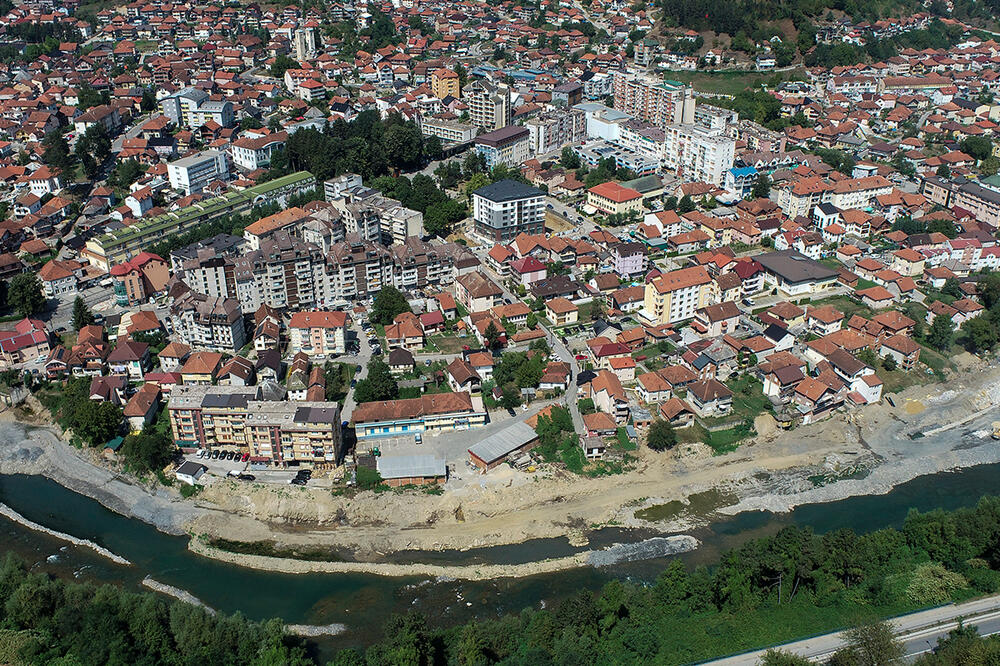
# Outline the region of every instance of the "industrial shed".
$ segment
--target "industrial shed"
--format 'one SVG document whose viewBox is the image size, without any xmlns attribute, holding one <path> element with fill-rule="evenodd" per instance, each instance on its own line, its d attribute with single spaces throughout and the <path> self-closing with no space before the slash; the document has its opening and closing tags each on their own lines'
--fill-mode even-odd
<svg viewBox="0 0 1000 666">
<path fill-rule="evenodd" d="M 537 444 L 538 436 L 532 427 L 523 422 L 517 422 L 481 441 L 468 449 L 472 463 L 484 472 L 489 470 L 504 462 L 512 453 L 526 451 Z"/>
<path fill-rule="evenodd" d="M 444 483 L 447 479 L 447 469 L 445 461 L 432 455 L 421 454 L 386 456 L 378 457 L 376 463 L 377 471 L 387 485 L 394 487 L 409 485 L 427 485 Z"/>
</svg>

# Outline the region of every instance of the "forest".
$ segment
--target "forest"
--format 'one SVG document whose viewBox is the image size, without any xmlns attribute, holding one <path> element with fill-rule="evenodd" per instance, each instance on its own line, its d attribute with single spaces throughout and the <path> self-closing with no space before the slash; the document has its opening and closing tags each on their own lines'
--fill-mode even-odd
<svg viewBox="0 0 1000 666">
<path fill-rule="evenodd" d="M 909 513 L 900 529 L 889 528 L 861 535 L 845 528 L 818 536 L 809 529 L 792 526 L 724 553 L 717 565 L 690 570 L 674 559 L 651 584 L 612 580 L 597 595 L 585 589 L 547 608 L 441 629 L 417 612 L 390 618 L 380 641 L 367 647 L 341 649 L 330 663 L 334 666 L 374 666 L 440 664 L 552 665 L 686 663 L 849 626 L 934 605 L 1000 592 L 1000 498 L 986 497 L 975 506 L 950 512 Z M 25 663 L 98 664 L 312 664 L 304 647 L 283 635 L 280 622 L 252 623 L 238 616 L 209 616 L 202 610 L 147 593 L 134 594 L 114 588 L 67 583 L 25 570 L 24 564 L 9 556 L 0 568 L 0 632 L 14 632 L 23 642 L 19 654 Z M 948 638 L 937 653 L 922 659 L 928 665 L 995 663 L 1000 644 L 963 629 Z M 795 659 L 769 663 L 799 664 Z M 969 661 L 969 655 L 993 657 Z"/>
</svg>

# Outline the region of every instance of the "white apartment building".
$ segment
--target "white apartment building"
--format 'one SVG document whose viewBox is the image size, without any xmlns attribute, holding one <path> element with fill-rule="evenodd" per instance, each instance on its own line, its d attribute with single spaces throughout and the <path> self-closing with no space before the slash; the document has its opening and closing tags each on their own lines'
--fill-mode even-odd
<svg viewBox="0 0 1000 666">
<path fill-rule="evenodd" d="M 693 124 L 673 124 L 666 127 L 664 141 L 664 166 L 686 180 L 706 182 L 721 186 L 724 182 L 726 174 L 734 165 L 736 140 L 726 135 L 720 130 L 712 130 Z"/>
<path fill-rule="evenodd" d="M 160 111 L 176 125 L 191 128 L 197 128 L 212 120 L 224 127 L 232 126 L 235 119 L 232 102 L 226 101 L 213 101 L 206 91 L 189 87 L 181 90 L 160 100 Z"/>
<path fill-rule="evenodd" d="M 455 143 L 467 143 L 475 139 L 477 127 L 474 125 L 447 120 L 434 118 L 423 118 L 420 123 L 421 133 L 425 136 L 436 136 L 443 141 Z"/>
<path fill-rule="evenodd" d="M 287 133 L 283 131 L 256 137 L 242 137 L 233 142 L 230 146 L 230 154 L 235 165 L 240 168 L 248 171 L 252 171 L 269 166 L 274 153 L 284 147 L 288 137 Z"/>
<path fill-rule="evenodd" d="M 586 115 L 581 109 L 560 110 L 552 111 L 526 121 L 524 126 L 529 131 L 529 150 L 532 154 L 541 155 L 559 150 L 565 145 L 582 141 L 586 138 Z"/>
<path fill-rule="evenodd" d="M 246 342 L 246 337 L 241 306 L 236 300 L 229 298 L 215 298 L 189 290 L 170 305 L 170 313 L 175 335 L 178 341 L 195 348 L 234 353 L 242 348 Z"/>
<path fill-rule="evenodd" d="M 230 176 L 227 154 L 223 151 L 209 150 L 168 163 L 167 168 L 170 187 L 187 195 L 202 192 L 209 184 L 217 180 L 228 181 Z"/>
<path fill-rule="evenodd" d="M 462 92 L 462 98 L 469 106 L 469 113 L 472 124 L 490 131 L 503 128 L 510 124 L 512 116 L 511 91 L 507 86 L 480 79 L 469 83 Z"/>
<path fill-rule="evenodd" d="M 867 207 L 879 196 L 890 194 L 894 188 L 892 182 L 882 176 L 875 175 L 866 177 L 842 180 L 834 184 L 833 191 L 829 202 L 842 210 L 857 209 L 863 209 Z"/>
<path fill-rule="evenodd" d="M 343 354 L 346 349 L 346 331 L 349 318 L 346 312 L 339 311 L 311 311 L 307 312 L 298 312 L 292 315 L 289 325 L 290 352 L 295 353 L 301 351 L 311 357 L 324 357 L 328 355 Z"/>
</svg>

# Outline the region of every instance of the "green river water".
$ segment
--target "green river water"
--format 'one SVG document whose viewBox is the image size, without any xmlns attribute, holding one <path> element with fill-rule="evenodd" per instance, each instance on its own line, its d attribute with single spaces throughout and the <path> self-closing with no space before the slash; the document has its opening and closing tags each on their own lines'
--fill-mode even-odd
<svg viewBox="0 0 1000 666">
<path fill-rule="evenodd" d="M 548 604 L 581 589 L 597 589 L 610 579 L 652 580 L 665 563 L 664 559 L 620 564 L 600 569 L 587 568 L 517 579 L 482 582 L 396 578 L 348 574 L 279 574 L 243 568 L 196 556 L 187 550 L 185 538 L 166 535 L 144 523 L 115 514 L 96 502 L 40 476 L 0 475 L 0 500 L 24 516 L 52 529 L 95 542 L 132 561 L 132 566 L 119 566 L 86 548 L 73 546 L 0 517 L 0 551 L 16 551 L 37 569 L 92 582 L 108 582 L 139 590 L 144 576 L 187 590 L 213 608 L 228 612 L 240 612 L 254 619 L 278 616 L 290 623 L 317 624 L 345 623 L 347 630 L 343 635 L 319 641 L 322 657 L 340 645 L 361 645 L 377 638 L 382 624 L 391 613 L 418 609 L 434 623 L 450 624 Z M 974 504 L 983 494 L 995 494 L 1000 465 L 983 465 L 959 471 L 919 477 L 885 495 L 856 497 L 823 504 L 804 505 L 787 514 L 754 512 L 716 518 L 708 527 L 690 531 L 703 543 L 698 550 L 678 556 L 689 564 L 713 563 L 722 551 L 750 539 L 772 533 L 789 524 L 808 525 L 819 533 L 846 526 L 862 532 L 900 524 L 909 509 L 950 509 Z M 412 553 L 395 557 L 395 561 L 520 562 L 563 555 L 576 550 L 562 538 L 460 553 Z M 606 528 L 594 534 L 589 548 L 640 540 L 651 535 Z"/>
</svg>

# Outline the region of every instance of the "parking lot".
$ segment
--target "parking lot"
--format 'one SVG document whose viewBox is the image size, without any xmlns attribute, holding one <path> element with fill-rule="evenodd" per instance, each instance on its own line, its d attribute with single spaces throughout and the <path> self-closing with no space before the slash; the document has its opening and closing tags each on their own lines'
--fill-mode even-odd
<svg viewBox="0 0 1000 666">
<path fill-rule="evenodd" d="M 185 460 L 206 466 L 213 477 L 232 478 L 231 472 L 237 472 L 251 475 L 255 478 L 246 482 L 268 483 L 273 484 L 288 484 L 299 473 L 297 468 L 282 469 L 235 460 L 213 460 L 209 458 L 198 458 L 197 454 L 185 455 Z M 310 478 L 306 485 L 313 487 L 329 487 L 332 479 L 326 478 Z"/>
</svg>

